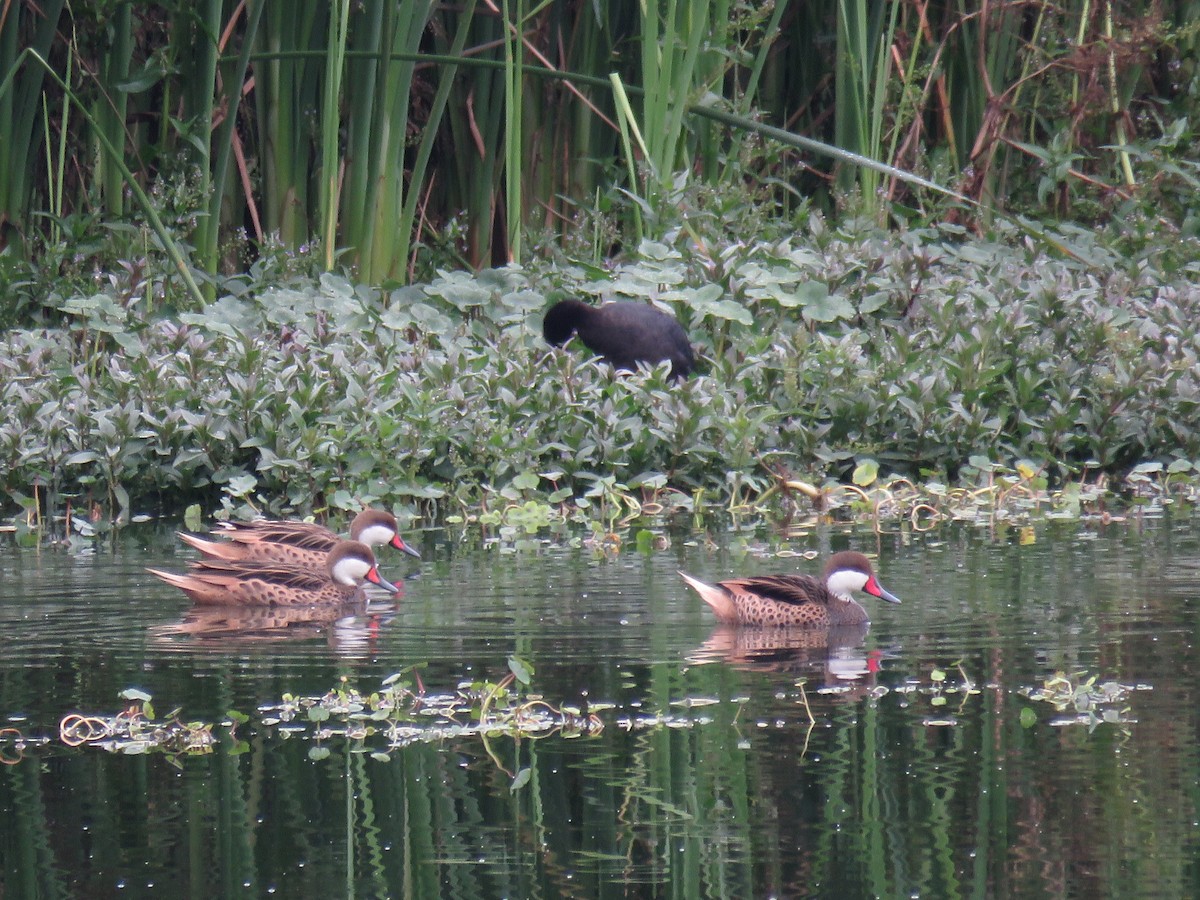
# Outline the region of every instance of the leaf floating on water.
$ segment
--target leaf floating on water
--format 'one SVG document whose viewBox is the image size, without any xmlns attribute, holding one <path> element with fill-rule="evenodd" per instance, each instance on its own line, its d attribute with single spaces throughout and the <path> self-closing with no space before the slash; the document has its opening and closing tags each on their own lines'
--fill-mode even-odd
<svg viewBox="0 0 1200 900">
<path fill-rule="evenodd" d="M 199 504 L 192 504 L 185 508 L 184 517 L 184 527 L 190 531 L 200 531 L 202 527 L 202 512 Z"/>
<path fill-rule="evenodd" d="M 1085 672 L 1069 675 L 1061 671 L 1046 679 L 1042 687 L 1029 689 L 1027 695 L 1031 700 L 1049 703 L 1059 712 L 1071 711 L 1075 713 L 1075 717 L 1061 717 L 1050 721 L 1052 726 L 1063 726 L 1075 724 L 1086 725 L 1092 732 L 1100 723 L 1117 725 L 1123 730 L 1135 720 L 1129 716 L 1130 708 L 1124 705 L 1135 688 L 1111 680 L 1097 684 L 1098 674 L 1084 678 Z"/>
<path fill-rule="evenodd" d="M 528 766 L 520 770 L 512 781 L 509 788 L 510 794 L 514 794 L 527 785 L 531 778 L 532 770 Z"/>
<path fill-rule="evenodd" d="M 879 468 L 877 461 L 873 459 L 864 459 L 855 468 L 852 475 L 852 482 L 860 487 L 868 487 L 875 482 L 878 476 Z"/>
<path fill-rule="evenodd" d="M 513 656 L 508 659 L 508 667 L 510 671 L 519 683 L 523 685 L 527 685 L 531 683 L 534 675 L 533 668 L 529 663 L 517 656 Z"/>
</svg>

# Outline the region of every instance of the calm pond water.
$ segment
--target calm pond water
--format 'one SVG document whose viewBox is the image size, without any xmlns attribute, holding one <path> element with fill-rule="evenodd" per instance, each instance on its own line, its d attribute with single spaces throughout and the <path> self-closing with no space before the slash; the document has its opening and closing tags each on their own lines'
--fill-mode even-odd
<svg viewBox="0 0 1200 900">
<path fill-rule="evenodd" d="M 710 580 L 736 573 L 818 570 L 818 560 L 746 557 L 744 536 L 714 535 L 720 551 L 676 539 L 670 549 L 600 558 L 588 551 L 554 547 L 512 554 L 464 544 L 442 533 L 411 534 L 426 559 L 384 556 L 384 574 L 409 577 L 402 605 L 280 633 L 268 623 L 196 622 L 185 597 L 144 573 L 145 565 L 181 569 L 188 557 L 162 530 L 126 532 L 115 549 L 21 550 L 0 542 L 0 725 L 53 740 L 24 750 L 0 739 L 0 897 L 219 896 L 436 897 L 1200 897 L 1200 680 L 1196 644 L 1200 613 L 1200 519 L 1177 518 L 1089 527 L 1049 522 L 1027 531 L 955 529 L 899 537 L 833 530 L 791 542 L 795 550 L 859 549 L 878 554 L 881 581 L 904 605 L 869 604 L 873 622 L 866 635 L 837 636 L 831 647 L 809 635 L 721 629 L 675 574 L 679 568 Z M 291 735 L 258 710 L 290 694 L 322 695 L 344 676 L 366 692 L 416 662 L 428 692 L 448 692 L 462 681 L 501 679 L 514 652 L 535 666 L 534 688 L 553 704 L 588 704 L 605 727 L 593 735 L 526 738 L 449 735 L 392 749 L 377 737 L 315 740 L 312 727 Z M 131 686 L 151 694 L 160 714 L 180 706 L 183 719 L 218 722 L 235 709 L 251 718 L 205 756 L 125 755 L 58 742 L 59 720 L 69 712 L 116 714 Z M 1062 709 L 1028 696 L 1060 670 L 1090 688 Z"/>
</svg>

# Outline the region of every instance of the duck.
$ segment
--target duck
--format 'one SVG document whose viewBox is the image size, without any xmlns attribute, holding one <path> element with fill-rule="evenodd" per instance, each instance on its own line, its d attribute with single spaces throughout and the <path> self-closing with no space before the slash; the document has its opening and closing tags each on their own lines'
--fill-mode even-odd
<svg viewBox="0 0 1200 900">
<path fill-rule="evenodd" d="M 363 584 L 369 582 L 393 594 L 401 593 L 400 588 L 383 578 L 378 572 L 371 547 L 359 541 L 341 541 L 327 553 L 325 572 L 319 574 L 299 566 L 276 561 L 254 560 L 230 560 L 203 558 L 194 562 L 187 573 L 181 574 L 149 568 L 149 572 L 168 584 L 181 589 L 198 605 L 293 606 L 351 602 L 364 599 Z"/>
<path fill-rule="evenodd" d="M 614 301 L 596 307 L 578 300 L 566 299 L 553 305 L 543 318 L 543 337 L 551 346 L 561 346 L 575 334 L 591 350 L 602 357 L 616 369 L 635 371 L 639 362 L 654 365 L 670 360 L 672 378 L 687 377 L 694 367 L 693 350 L 683 329 L 673 317 L 647 304 L 633 301 Z"/>
<path fill-rule="evenodd" d="M 249 561 L 280 562 L 324 573 L 328 554 L 342 539 L 328 528 L 314 523 L 260 519 L 248 522 L 225 522 L 217 534 L 229 540 L 211 540 L 180 532 L 178 537 L 206 557 L 234 562 Z M 357 515 L 350 525 L 350 539 L 371 547 L 388 545 L 419 559 L 419 552 L 406 543 L 399 534 L 397 520 L 391 513 L 376 509 L 365 509 Z"/>
<path fill-rule="evenodd" d="M 682 572 L 681 576 L 713 610 L 719 621 L 730 624 L 798 626 L 816 628 L 826 628 L 869 623 L 867 611 L 851 596 L 857 591 L 862 591 L 884 601 L 899 604 L 900 600 L 881 586 L 867 557 L 857 551 L 841 551 L 831 556 L 825 566 L 822 580 L 808 575 L 765 575 L 731 579 L 710 585 Z"/>
</svg>

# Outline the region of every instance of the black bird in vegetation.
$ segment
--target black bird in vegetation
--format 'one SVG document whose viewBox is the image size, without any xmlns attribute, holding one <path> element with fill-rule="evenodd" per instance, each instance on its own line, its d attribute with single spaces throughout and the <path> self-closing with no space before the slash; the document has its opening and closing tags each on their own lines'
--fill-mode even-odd
<svg viewBox="0 0 1200 900">
<path fill-rule="evenodd" d="M 561 346 L 575 333 L 585 345 L 617 369 L 636 370 L 638 361 L 653 365 L 670 360 L 672 378 L 686 377 L 691 371 L 694 363 L 692 348 L 683 329 L 673 317 L 645 303 L 628 301 L 612 302 L 596 307 L 577 300 L 564 300 L 552 306 L 543 319 L 543 334 L 546 341 L 553 346 Z"/>
</svg>

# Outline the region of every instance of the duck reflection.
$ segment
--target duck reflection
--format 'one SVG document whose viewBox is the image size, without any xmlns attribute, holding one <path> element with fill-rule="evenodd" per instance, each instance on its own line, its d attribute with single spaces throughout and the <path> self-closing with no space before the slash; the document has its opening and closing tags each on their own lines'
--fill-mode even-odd
<svg viewBox="0 0 1200 900">
<path fill-rule="evenodd" d="M 803 674 L 822 673 L 826 686 L 845 687 L 872 682 L 879 668 L 879 651 L 864 652 L 862 648 L 870 625 L 865 623 L 824 628 L 782 627 L 757 628 L 723 624 L 716 626 L 710 636 L 689 658 L 694 663 L 722 662 L 743 670 Z"/>
<path fill-rule="evenodd" d="M 327 637 L 327 641 L 340 655 L 353 656 L 369 652 L 382 626 L 396 614 L 395 606 L 361 600 L 337 605 L 314 605 L 299 607 L 278 606 L 274 607 L 194 606 L 177 622 L 152 628 L 151 635 L 157 641 L 165 643 L 184 642 L 218 649 L 234 645 L 242 646 Z"/>
</svg>

